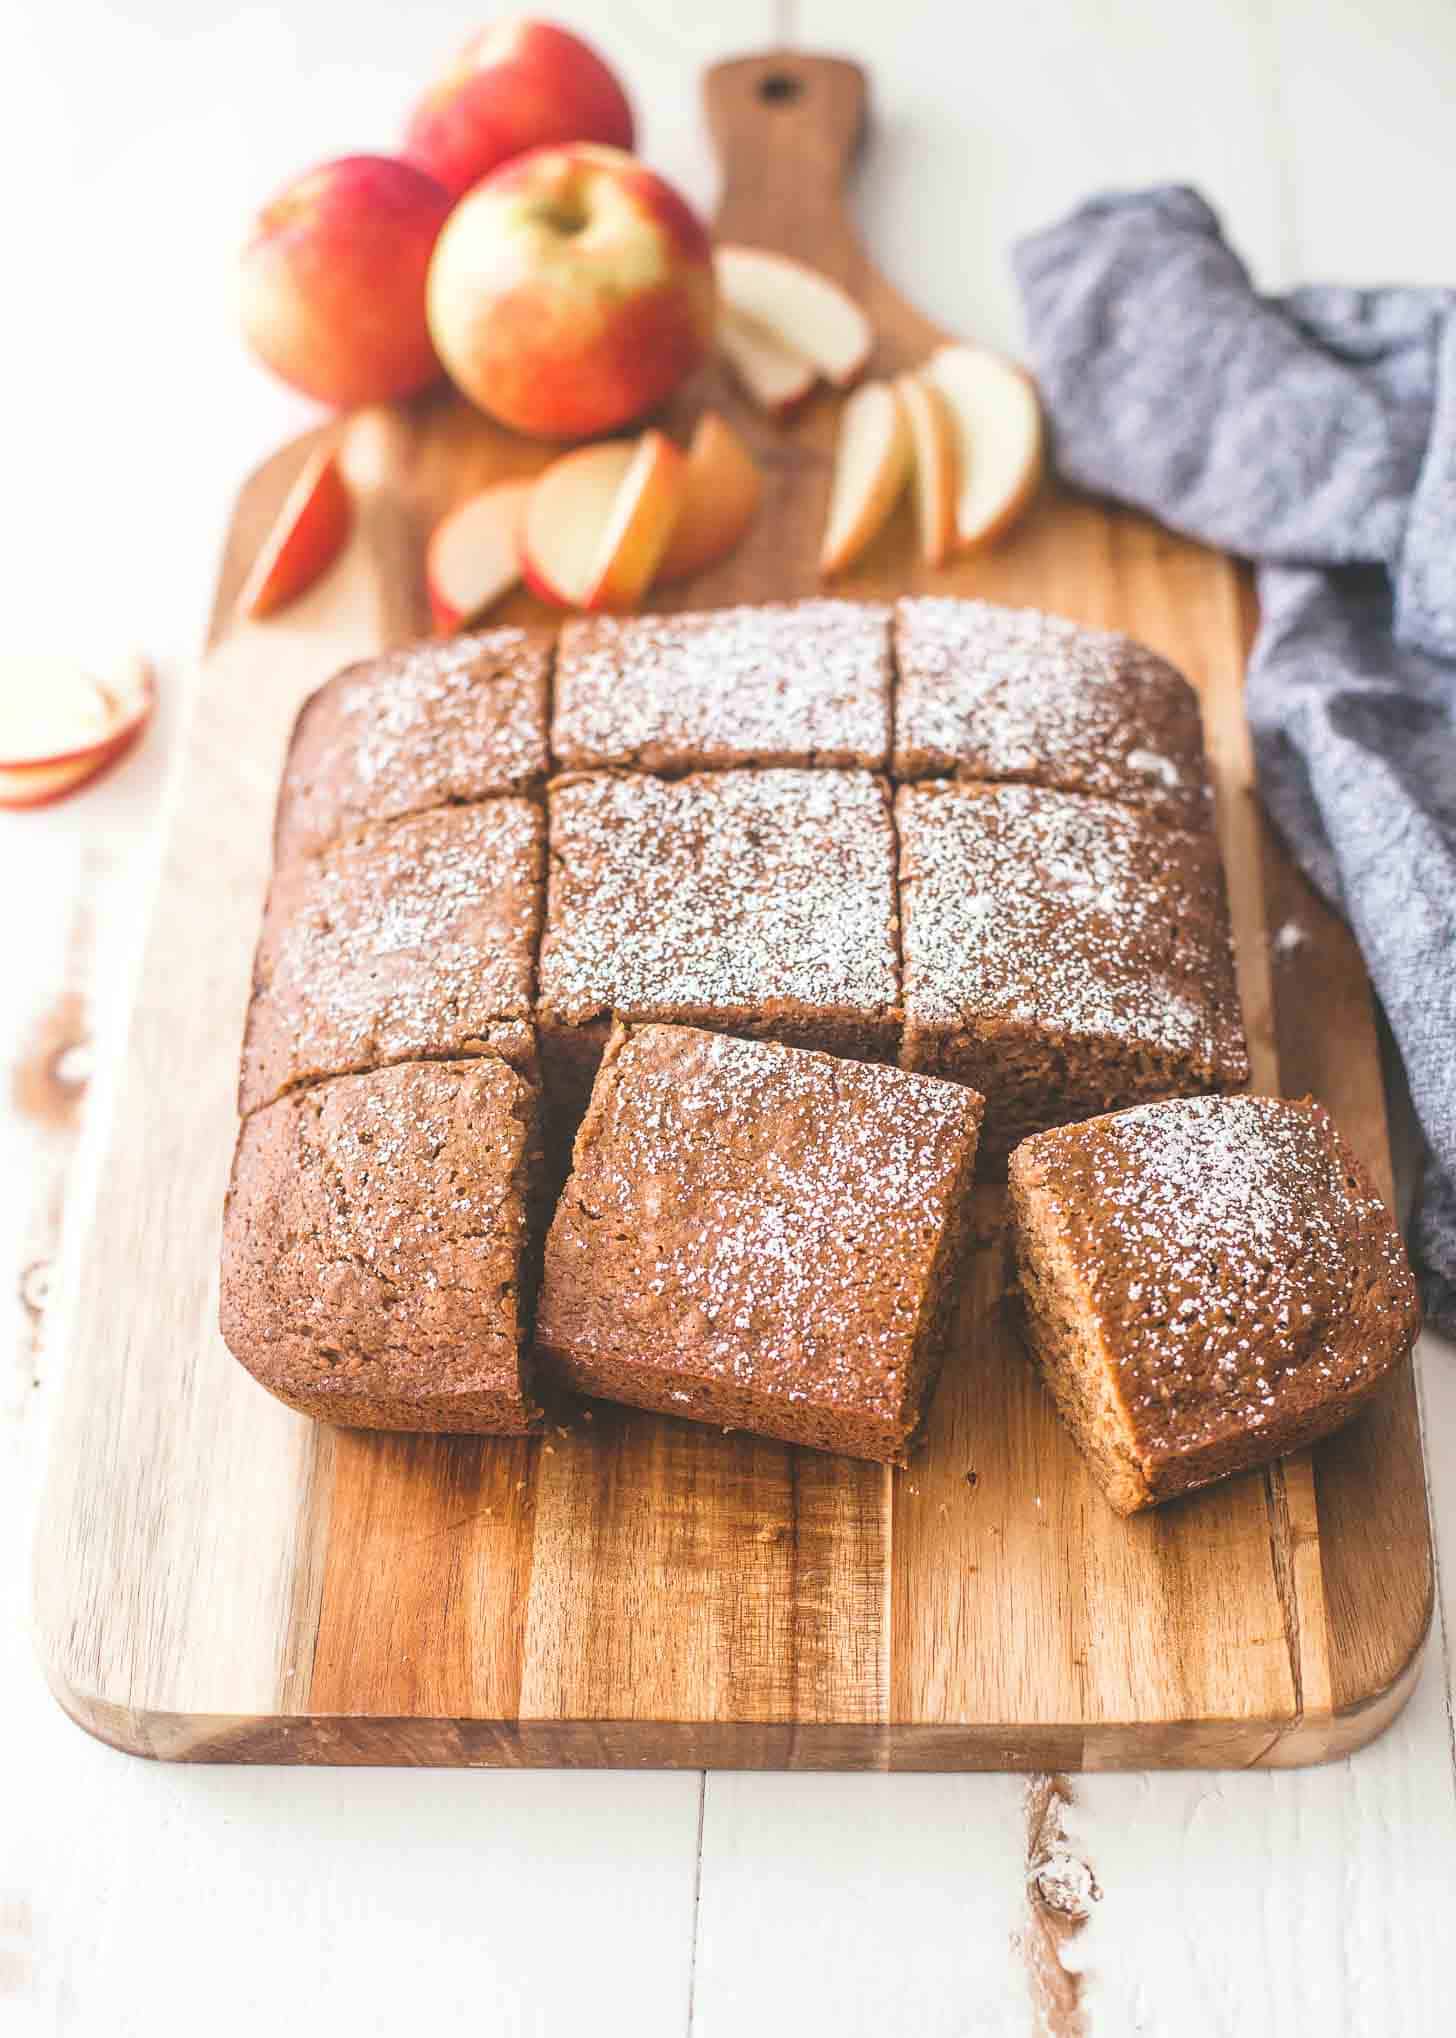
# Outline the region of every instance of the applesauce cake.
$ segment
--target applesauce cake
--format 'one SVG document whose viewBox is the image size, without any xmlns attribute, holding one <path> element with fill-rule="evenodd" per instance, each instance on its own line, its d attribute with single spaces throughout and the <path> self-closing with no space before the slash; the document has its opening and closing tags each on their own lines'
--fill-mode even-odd
<svg viewBox="0 0 1456 2038">
<path fill-rule="evenodd" d="M 274 1395 L 307 1415 L 351 1427 L 522 1434 L 540 1422 L 529 1381 L 529 1338 L 540 1222 L 533 1207 L 539 1160 L 535 1088 L 505 1062 L 489 1057 L 450 1063 L 407 1063 L 331 1080 L 273 1102 L 243 1121 L 236 1150 L 224 1217 L 220 1309 L 222 1335 L 237 1359 Z"/>
<path fill-rule="evenodd" d="M 819 599 L 679 614 L 575 619 L 564 624 L 559 640 L 551 740 L 554 757 L 564 769 L 630 767 L 667 775 L 749 765 L 887 768 L 890 744 L 891 692 L 890 608 L 884 604 Z"/>
<path fill-rule="evenodd" d="M 673 780 L 614 774 L 564 776 L 549 787 L 549 877 L 537 1005 L 544 1073 L 564 1125 L 581 1117 L 612 1020 L 673 1022 L 776 1040 L 866 1061 L 894 1060 L 899 1027 L 895 847 L 887 782 L 869 773 L 797 769 L 699 773 Z"/>
<path fill-rule="evenodd" d="M 542 783 L 547 771 L 548 681 L 553 647 L 550 632 L 501 628 L 420 644 L 344 669 L 312 695 L 298 716 L 281 784 L 275 827 L 275 854 L 280 863 L 317 852 L 360 828 L 446 805 L 525 791 Z"/>
<path fill-rule="evenodd" d="M 1121 633 L 1089 629 L 1057 616 L 980 601 L 938 597 L 903 597 L 894 606 L 894 647 L 897 669 L 893 774 L 900 780 L 945 777 L 1033 784 L 1123 800 L 1172 825 L 1195 829 L 1211 825 L 1211 806 L 1197 696 L 1177 669 L 1149 649 Z"/>
<path fill-rule="evenodd" d="M 1029 1132 L 1158 1096 L 1237 1088 L 1249 1078 L 1221 866 L 1211 832 L 1173 830 L 1116 801 L 1019 785 L 930 782 L 901 788 L 897 796 L 903 955 L 903 1067 L 965 1082 L 987 1097 L 983 1152 L 1001 1156 Z"/>
<path fill-rule="evenodd" d="M 544 817 L 536 803 L 502 796 L 473 806 L 444 808 L 384 825 L 275 871 L 256 957 L 243 1047 L 239 1107 L 244 1115 L 318 1078 L 414 1059 L 443 1059 L 491 1048 L 526 1068 L 533 1061 L 532 1002 L 544 864 Z"/>
<path fill-rule="evenodd" d="M 676 1026 L 613 1029 L 547 1241 L 536 1335 L 542 1365 L 569 1387 L 587 1394 L 869 1459 L 903 1463 L 939 1373 L 955 1279 L 965 1244 L 982 1100 L 966 1089 L 879 1066 Z"/>
<path fill-rule="evenodd" d="M 1149 1105 L 1040 1134 L 1017 1147 L 1009 1166 L 1013 1239 L 1030 1348 L 1064 1418 L 1115 1509 L 1130 1513 L 1310 1444 L 1354 1416 L 1414 1341 L 1420 1323 L 1416 1292 L 1403 1244 L 1358 1160 L 1320 1105 L 1261 1096 L 1191 1098 Z"/>
</svg>

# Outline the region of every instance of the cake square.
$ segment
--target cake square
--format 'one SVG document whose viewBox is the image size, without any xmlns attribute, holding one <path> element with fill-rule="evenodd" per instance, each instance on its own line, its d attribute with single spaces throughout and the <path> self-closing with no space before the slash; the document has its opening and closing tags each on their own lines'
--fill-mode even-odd
<svg viewBox="0 0 1456 2038">
<path fill-rule="evenodd" d="M 539 1421 L 525 1369 L 534 1280 L 530 1220 L 538 1153 L 535 1088 L 504 1062 L 488 1057 L 452 1063 L 408 1063 L 326 1082 L 267 1105 L 241 1126 L 225 1208 L 220 1305 L 221 1334 L 237 1358 L 271 1393 L 305 1414 L 349 1427 L 524 1434 Z"/>
<path fill-rule="evenodd" d="M 547 1239 L 537 1331 L 537 1350 L 562 1381 L 585 1394 L 869 1459 L 903 1462 L 939 1372 L 955 1281 L 967 1235 L 981 1100 L 968 1090 L 891 1069 L 684 1027 L 615 1028 L 575 1145 L 574 1164 Z"/>
<path fill-rule="evenodd" d="M 475 806 L 442 808 L 384 826 L 275 872 L 258 947 L 243 1049 L 239 1107 L 243 1115 L 312 1080 L 407 1060 L 451 1058 L 489 1046 L 524 1067 L 534 1056 L 530 1017 L 544 867 L 544 816 L 529 800 L 502 797 Z"/>
<path fill-rule="evenodd" d="M 539 972 L 538 1015 L 544 1070 L 558 1122 L 572 1126 L 582 1113 L 612 1019 L 673 1022 L 774 1039 L 863 1060 L 892 1060 L 899 1033 L 894 837 L 887 785 L 871 773 L 769 769 L 698 774 L 675 780 L 609 774 L 562 778 L 550 787 L 550 876 Z"/>
<path fill-rule="evenodd" d="M 582 618 L 565 624 L 560 637 L 551 741 L 556 761 L 565 768 L 631 767 L 669 775 L 745 765 L 885 768 L 888 763 L 891 709 L 890 609 L 885 604 L 808 600 L 666 616 Z"/>
<path fill-rule="evenodd" d="M 1212 833 L 1173 830 L 1112 801 L 1017 785 L 936 783 L 903 787 L 897 796 L 904 973 L 903 1067 L 966 1082 L 987 1097 L 983 1154 L 1001 1155 L 1029 1132 L 1154 1097 L 1239 1087 L 1248 1077 L 1220 860 Z"/>
<path fill-rule="evenodd" d="M 1040 1134 L 1016 1148 L 1009 1171 L 1013 1233 L 1030 1347 L 1064 1418 L 1115 1508 L 1125 1515 L 1310 1444 L 1353 1416 L 1415 1340 L 1420 1312 L 1404 1248 L 1363 1169 L 1321 1106 L 1261 1096 L 1168 1101 Z"/>
<path fill-rule="evenodd" d="M 412 646 L 343 670 L 311 696 L 298 717 L 280 788 L 275 827 L 275 853 L 279 863 L 312 854 L 361 827 L 446 805 L 525 790 L 543 781 L 547 767 L 548 683 L 553 640 L 544 632 L 502 628 Z"/>
<path fill-rule="evenodd" d="M 895 605 L 894 640 L 898 680 L 895 711 L 894 774 L 901 781 L 943 776 L 975 780 L 1024 782 L 1123 800 L 1173 825 L 1201 829 L 1212 822 L 1198 698 L 1177 669 L 1146 647 L 1119 633 L 1095 630 L 1037 611 L 944 597 L 904 597 Z"/>
</svg>

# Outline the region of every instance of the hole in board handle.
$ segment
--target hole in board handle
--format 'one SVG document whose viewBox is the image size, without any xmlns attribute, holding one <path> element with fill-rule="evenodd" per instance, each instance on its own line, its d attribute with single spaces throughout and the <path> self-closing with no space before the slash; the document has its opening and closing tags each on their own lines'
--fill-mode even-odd
<svg viewBox="0 0 1456 2038">
<path fill-rule="evenodd" d="M 803 81 L 794 75 L 782 72 L 775 72 L 763 77 L 758 86 L 758 96 L 764 102 L 773 105 L 785 105 L 797 100 L 804 90 Z"/>
</svg>

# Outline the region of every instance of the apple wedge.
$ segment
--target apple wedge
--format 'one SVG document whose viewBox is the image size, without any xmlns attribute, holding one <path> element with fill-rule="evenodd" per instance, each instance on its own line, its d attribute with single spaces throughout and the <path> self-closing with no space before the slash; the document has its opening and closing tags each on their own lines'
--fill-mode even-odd
<svg viewBox="0 0 1456 2038">
<path fill-rule="evenodd" d="M 787 418 L 813 391 L 820 377 L 814 364 L 765 327 L 721 307 L 716 330 L 718 348 L 735 377 L 753 402 L 777 419 Z"/>
<path fill-rule="evenodd" d="M 688 577 L 723 559 L 736 548 L 755 518 L 762 495 L 762 476 L 748 449 L 717 412 L 708 411 L 699 420 L 685 460 L 682 506 L 656 573 L 659 581 L 671 581 Z"/>
<path fill-rule="evenodd" d="M 858 558 L 888 519 L 909 475 L 912 453 L 911 437 L 900 397 L 890 384 L 876 381 L 864 384 L 848 398 L 840 418 L 826 527 L 820 557 L 820 572 L 827 577 L 841 572 Z"/>
<path fill-rule="evenodd" d="M 313 452 L 294 483 L 263 548 L 258 555 L 238 597 L 239 612 L 257 620 L 299 597 L 320 577 L 343 548 L 352 522 L 351 501 L 334 446 L 322 445 Z"/>
<path fill-rule="evenodd" d="M 90 781 L 118 760 L 138 738 L 153 712 L 155 690 L 149 667 L 138 658 L 117 682 L 108 685 L 66 659 L 24 655 L 0 658 L 0 806 L 19 808 L 49 804 Z"/>
<path fill-rule="evenodd" d="M 721 299 L 730 311 L 765 328 L 795 353 L 802 355 L 836 386 L 847 387 L 860 376 L 873 350 L 874 336 L 868 318 L 854 299 L 833 280 L 793 258 L 742 245 L 727 244 L 715 250 L 715 270 Z"/>
<path fill-rule="evenodd" d="M 939 566 L 948 558 L 955 538 L 956 482 L 956 428 L 946 398 L 936 385 L 914 373 L 898 377 L 895 384 L 911 440 L 913 489 L 922 557 L 928 565 Z"/>
<path fill-rule="evenodd" d="M 532 479 L 495 484 L 460 504 L 436 525 L 426 547 L 426 582 L 435 634 L 447 635 L 472 625 L 521 579 L 520 541 L 526 504 L 534 485 Z"/>
<path fill-rule="evenodd" d="M 989 544 L 1007 530 L 1029 504 L 1039 484 L 1044 462 L 1044 437 L 1040 404 L 1034 382 L 1017 364 L 984 348 L 956 344 L 936 351 L 922 373 L 945 397 L 955 424 L 958 478 L 955 520 L 957 549 L 966 550 Z"/>
<path fill-rule="evenodd" d="M 660 431 L 650 430 L 635 442 L 609 441 L 586 446 L 552 463 L 535 481 L 527 501 L 521 536 L 522 569 L 528 585 L 542 598 L 559 605 L 592 610 L 624 610 L 634 607 L 651 581 L 667 545 L 682 503 L 684 456 Z"/>
</svg>

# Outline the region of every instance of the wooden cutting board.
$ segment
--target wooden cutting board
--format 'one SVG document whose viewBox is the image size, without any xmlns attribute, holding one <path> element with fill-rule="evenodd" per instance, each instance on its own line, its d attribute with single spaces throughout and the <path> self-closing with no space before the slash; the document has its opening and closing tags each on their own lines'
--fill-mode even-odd
<svg viewBox="0 0 1456 2038">
<path fill-rule="evenodd" d="M 99 1737 L 136 1752 L 190 1760 L 769 1766 L 920 1769 L 1292 1764 L 1355 1748 L 1393 1717 L 1411 1688 L 1431 1606 L 1432 1572 L 1416 1405 L 1407 1367 L 1360 1422 L 1321 1448 L 1131 1523 L 1114 1518 L 1091 1482 L 1002 1320 L 998 1198 L 985 1196 L 983 1234 L 924 1451 L 904 1473 L 601 1406 L 539 1442 L 373 1436 L 318 1428 L 271 1401 L 229 1357 L 216 1331 L 217 1226 L 234 1132 L 234 1076 L 278 773 L 298 702 L 336 667 L 423 629 L 422 539 L 435 515 L 487 480 L 535 468 L 543 457 L 441 391 L 408 409 L 358 417 L 346 437 L 362 510 L 355 542 L 327 580 L 273 624 L 235 626 L 229 606 L 307 446 L 280 453 L 244 489 L 228 548 L 209 655 L 186 732 L 136 1000 L 89 1196 L 60 1283 L 70 1364 L 40 1542 L 37 1610 L 43 1656 L 60 1703 Z M 1371 995 L 1347 933 L 1306 888 L 1264 826 L 1253 791 L 1240 688 L 1252 602 L 1234 565 L 1133 517 L 1050 491 L 1010 542 L 935 574 L 918 566 L 905 513 L 843 591 L 878 596 L 923 587 L 1034 604 L 1144 637 L 1191 675 L 1203 693 L 1257 1088 L 1321 1096 L 1388 1190 L 1389 1156 Z M 706 105 L 723 166 L 722 233 L 799 254 L 845 281 L 873 313 L 883 370 L 915 364 L 943 336 L 894 295 L 861 252 L 845 214 L 842 183 L 865 122 L 865 79 L 853 65 L 779 53 L 720 66 L 707 78 Z M 683 591 L 682 606 L 811 591 L 838 400 L 826 394 L 789 430 L 768 425 L 716 380 L 677 408 L 674 430 L 709 400 L 749 436 L 768 477 L 765 511 L 739 554 Z"/>
</svg>

